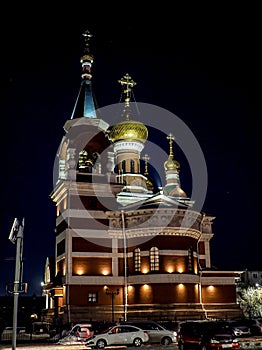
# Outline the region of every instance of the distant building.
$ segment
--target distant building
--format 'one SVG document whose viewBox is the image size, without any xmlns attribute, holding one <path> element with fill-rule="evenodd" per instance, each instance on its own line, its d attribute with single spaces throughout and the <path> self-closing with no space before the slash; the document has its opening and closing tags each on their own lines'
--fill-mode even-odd
<svg viewBox="0 0 262 350">
<path fill-rule="evenodd" d="M 239 283 L 238 281 L 239 286 L 244 287 L 251 286 L 255 287 L 262 286 L 262 271 L 259 271 L 255 270 L 250 271 L 246 269 L 246 270 L 241 273 L 240 272 Z"/>
<path fill-rule="evenodd" d="M 141 156 L 148 137 L 148 127 L 134 117 L 132 106 L 133 87 L 135 83 L 127 73 L 119 82 L 122 88 L 122 99 L 119 104 L 122 108 L 122 120 L 111 127 L 98 113 L 92 90 L 92 78 L 91 69 L 94 58 L 89 49 L 89 33 L 84 33 L 85 40 L 85 50 L 81 58 L 82 70 L 82 79 L 80 89 L 71 118 L 64 125 L 65 135 L 62 140 L 58 151 L 56 168 L 57 178 L 51 197 L 56 206 L 56 217 L 55 278 L 51 278 L 49 260 L 46 266 L 46 275 L 43 293 L 46 297 L 46 315 L 63 318 L 63 322 L 87 320 L 152 319 L 178 319 L 216 317 L 221 318 L 238 316 L 242 314 L 236 302 L 236 290 L 235 279 L 239 277 L 239 273 L 232 271 L 219 271 L 211 267 L 210 242 L 213 236 L 212 227 L 214 217 L 194 209 L 194 203 L 183 190 L 180 183 L 180 166 L 174 155 L 172 130 L 166 135 L 169 154 L 162 165 L 165 173 L 165 183 L 161 189 L 156 187 L 148 171 L 148 155 Z M 143 158 L 146 170 L 141 172 L 141 162 Z"/>
</svg>

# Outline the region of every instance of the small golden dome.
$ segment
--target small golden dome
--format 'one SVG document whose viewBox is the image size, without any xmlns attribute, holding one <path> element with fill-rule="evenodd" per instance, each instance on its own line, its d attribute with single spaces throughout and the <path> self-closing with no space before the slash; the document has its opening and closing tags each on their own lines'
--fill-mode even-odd
<svg viewBox="0 0 262 350">
<path fill-rule="evenodd" d="M 178 170 L 180 169 L 180 165 L 178 161 L 174 160 L 173 157 L 169 156 L 167 160 L 167 161 L 164 162 L 165 171 L 166 170 L 173 170 L 177 169 Z"/>
<path fill-rule="evenodd" d="M 111 128 L 110 127 L 109 134 L 109 138 L 112 142 L 116 142 L 121 140 L 138 141 L 142 142 L 143 143 L 147 140 L 148 136 L 148 130 L 146 126 L 142 123 L 137 121 L 131 120 L 126 120 L 117 124 Z"/>
<path fill-rule="evenodd" d="M 187 198 L 187 196 L 185 192 L 179 187 L 181 186 L 177 186 L 169 192 L 169 195 L 173 197 Z"/>
<path fill-rule="evenodd" d="M 188 198 L 186 193 L 183 191 L 179 185 L 174 185 L 176 186 L 170 185 L 166 185 L 163 189 L 163 193 L 167 196 L 179 198 Z"/>
</svg>

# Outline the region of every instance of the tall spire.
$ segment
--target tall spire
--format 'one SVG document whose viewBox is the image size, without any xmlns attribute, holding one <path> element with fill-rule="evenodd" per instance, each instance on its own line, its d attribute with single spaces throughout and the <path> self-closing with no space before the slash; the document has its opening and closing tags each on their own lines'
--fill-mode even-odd
<svg viewBox="0 0 262 350">
<path fill-rule="evenodd" d="M 80 118 L 84 117 L 89 118 L 97 118 L 96 111 L 96 107 L 95 102 L 93 96 L 91 82 L 92 77 L 91 70 L 94 59 L 93 55 L 91 54 L 90 47 L 90 41 L 93 35 L 87 30 L 82 34 L 83 42 L 83 53 L 80 59 L 80 62 L 82 66 L 82 73 L 81 75 L 82 81 L 77 99 L 74 108 L 71 118 L 72 119 Z"/>
<path fill-rule="evenodd" d="M 174 139 L 173 135 L 170 133 L 169 134 L 167 137 L 168 141 L 169 139 L 170 150 L 169 157 L 172 158 L 173 158 L 173 142 L 172 142 Z"/>
<path fill-rule="evenodd" d="M 82 79 L 86 79 L 91 80 L 92 77 L 91 72 L 92 64 L 94 59 L 92 54 L 90 54 L 90 40 L 92 37 L 92 35 L 87 29 L 82 35 L 84 39 L 84 51 L 80 61 L 82 65 Z"/>
</svg>

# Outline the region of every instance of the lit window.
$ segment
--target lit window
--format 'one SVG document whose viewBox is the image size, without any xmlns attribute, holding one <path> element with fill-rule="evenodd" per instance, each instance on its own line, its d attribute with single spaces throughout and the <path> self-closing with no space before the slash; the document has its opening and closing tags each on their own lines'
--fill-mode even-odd
<svg viewBox="0 0 262 350">
<path fill-rule="evenodd" d="M 140 249 L 138 248 L 136 248 L 133 253 L 134 259 L 134 268 L 135 272 L 140 272 L 141 270 L 141 258 Z"/>
<path fill-rule="evenodd" d="M 90 158 L 86 150 L 82 150 L 79 154 L 79 156 L 77 168 L 79 172 L 88 173 L 92 172 L 92 168 L 94 164 L 94 159 L 93 154 Z"/>
<path fill-rule="evenodd" d="M 88 302 L 91 303 L 96 303 L 97 301 L 97 293 L 88 293 Z"/>
<path fill-rule="evenodd" d="M 87 165 L 88 155 L 87 151 L 83 150 L 79 153 L 78 168 L 79 169 L 77 170 L 82 171 L 86 170 Z"/>
<path fill-rule="evenodd" d="M 150 270 L 153 271 L 158 271 L 159 269 L 159 251 L 157 247 L 152 247 L 150 250 Z"/>
</svg>

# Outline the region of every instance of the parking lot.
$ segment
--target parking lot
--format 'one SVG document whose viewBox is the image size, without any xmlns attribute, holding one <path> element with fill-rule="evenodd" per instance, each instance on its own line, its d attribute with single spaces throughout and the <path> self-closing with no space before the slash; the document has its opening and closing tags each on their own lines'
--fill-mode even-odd
<svg viewBox="0 0 262 350">
<path fill-rule="evenodd" d="M 87 350 L 89 348 L 82 344 L 63 345 L 54 343 L 55 344 L 39 344 L 35 343 L 37 344 L 18 344 L 17 343 L 16 348 L 20 350 L 45 350 L 49 349 L 54 350 L 68 350 L 66 349 L 75 350 L 83 350 L 83 349 Z M 171 350 L 178 350 L 178 348 L 176 344 L 172 344 L 167 346 L 155 345 L 143 345 L 142 344 L 141 349 L 159 350 L 164 348 L 166 349 L 167 348 Z M 10 344 L 6 345 L 0 345 L 0 349 L 12 350 L 12 346 L 13 345 Z M 128 348 L 123 346 L 119 346 L 117 347 L 107 347 L 106 350 L 115 349 L 113 350 L 119 349 L 119 350 L 123 349 L 127 349 Z M 133 350 L 138 348 L 131 347 L 128 347 L 129 350 Z"/>
<path fill-rule="evenodd" d="M 85 349 L 85 350 L 89 349 L 83 344 L 75 345 L 71 345 L 51 344 L 39 344 L 35 343 L 37 344 L 17 344 L 16 347 L 17 349 L 22 350 L 29 350 L 27 349 L 34 350 L 45 350 L 49 349 L 56 350 L 64 350 L 68 349 L 73 350 L 81 350 Z M 0 345 L 0 349 L 7 349 L 12 350 L 12 345 L 9 344 L 9 345 Z"/>
</svg>

